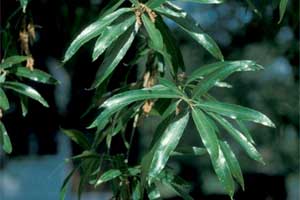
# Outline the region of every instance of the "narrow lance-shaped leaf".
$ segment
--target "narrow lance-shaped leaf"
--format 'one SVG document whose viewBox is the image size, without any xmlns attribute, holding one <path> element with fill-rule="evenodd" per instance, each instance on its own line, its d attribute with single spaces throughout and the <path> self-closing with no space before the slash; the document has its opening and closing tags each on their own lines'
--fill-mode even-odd
<svg viewBox="0 0 300 200">
<path fill-rule="evenodd" d="M 196 127 L 199 133 L 203 143 L 205 146 L 212 160 L 218 157 L 219 148 L 219 144 L 217 136 L 214 130 L 211 126 L 207 118 L 203 112 L 199 109 L 195 107 L 192 111 L 192 116 Z"/>
<path fill-rule="evenodd" d="M 239 127 L 241 131 L 247 138 L 252 144 L 255 144 L 255 142 L 248 129 L 244 123 L 242 122 L 244 121 L 239 120 L 235 120 Z"/>
<path fill-rule="evenodd" d="M 13 66 L 13 65 L 21 63 L 27 60 L 28 58 L 28 56 L 23 56 L 15 55 L 17 56 L 12 56 L 5 59 L 4 58 L 4 62 L 0 63 L 0 69 L 5 69 Z"/>
<path fill-rule="evenodd" d="M 4 91 L 2 91 L 4 90 L 0 88 L 0 109 L 4 110 L 5 111 L 9 109 L 10 105 L 7 97 Z"/>
<path fill-rule="evenodd" d="M 230 61 L 218 62 L 205 65 L 200 67 L 192 72 L 189 76 L 186 82 L 186 84 L 188 84 L 198 79 L 202 79 L 206 76 L 218 70 L 219 69 L 225 68 L 229 66 L 238 66 L 242 65 L 242 63 L 248 64 L 254 61 L 249 61 L 245 60 L 243 61 Z"/>
<path fill-rule="evenodd" d="M 111 169 L 107 171 L 102 174 L 97 181 L 96 180 L 95 186 L 99 186 L 101 184 L 105 182 L 107 182 L 116 178 L 122 175 L 122 172 L 118 169 Z"/>
<path fill-rule="evenodd" d="M 243 148 L 251 158 L 255 160 L 264 164 L 263 158 L 250 141 L 248 141 L 246 137 L 239 131 L 232 126 L 228 121 L 220 116 L 213 114 L 211 114 L 212 117 L 224 127 L 227 131 Z"/>
<path fill-rule="evenodd" d="M 232 176 L 238 181 L 244 191 L 244 181 L 241 168 L 240 167 L 239 163 L 235 155 L 231 149 L 231 148 L 227 142 L 220 141 L 220 146 L 223 152 L 229 167 L 231 172 Z"/>
<path fill-rule="evenodd" d="M 216 173 L 220 182 L 225 189 L 229 196 L 233 199 L 234 189 L 234 182 L 232 177 L 231 172 L 225 157 L 220 147 L 219 150 L 217 158 L 211 159 L 211 160 L 214 170 Z"/>
<path fill-rule="evenodd" d="M 233 119 L 236 119 L 250 121 L 264 125 L 264 126 L 275 127 L 274 123 L 265 115 L 259 112 L 252 109 L 233 104 L 223 103 L 215 101 L 205 101 L 207 102 L 202 102 L 197 104 L 198 106 L 207 111 L 210 111 L 218 114 L 221 115 L 229 117 Z"/>
<path fill-rule="evenodd" d="M 63 63 L 64 62 L 68 61 L 78 50 L 79 48 L 87 42 L 101 34 L 106 27 L 111 23 L 118 17 L 123 14 L 132 10 L 131 8 L 123 8 L 111 13 L 100 19 L 91 24 L 87 27 L 76 37 L 68 48 L 65 54 Z"/>
<path fill-rule="evenodd" d="M 106 55 L 105 53 L 106 56 L 96 75 L 95 81 L 93 83 L 91 88 L 93 89 L 99 86 L 102 82 L 106 80 L 106 79 L 114 70 L 126 54 L 132 43 L 138 30 L 138 26 L 136 23 L 135 26 L 126 31 L 119 39 L 115 41 L 111 48 L 107 50 Z"/>
<path fill-rule="evenodd" d="M 119 38 L 119 36 L 127 30 L 135 21 L 135 17 L 131 15 L 126 19 L 120 23 L 108 26 L 105 29 L 101 35 L 97 40 L 93 51 L 93 61 L 94 61 L 111 45 L 115 40 Z"/>
<path fill-rule="evenodd" d="M 162 171 L 166 164 L 172 152 L 174 151 L 178 144 L 187 125 L 189 118 L 189 113 L 186 113 L 178 119 L 177 119 L 170 123 L 164 132 L 159 139 L 154 145 L 151 150 L 150 162 L 148 166 L 147 167 L 147 173 L 150 182 Z"/>
<path fill-rule="evenodd" d="M 170 55 L 173 68 L 173 72 L 174 71 L 176 75 L 179 68 L 180 69 L 183 71 L 185 71 L 185 67 L 182 54 L 181 53 L 179 46 L 173 34 L 166 24 L 164 22 L 160 16 L 159 15 L 156 19 L 156 25 L 157 27 L 160 31 L 163 38 L 163 41 L 165 45 L 166 50 L 168 53 Z"/>
<path fill-rule="evenodd" d="M 235 72 L 244 71 L 253 71 L 262 69 L 262 67 L 261 66 L 256 64 L 255 62 L 246 60 L 247 61 L 242 61 L 230 62 L 231 65 L 227 65 L 226 67 L 220 68 L 209 75 L 199 82 L 193 92 L 193 98 L 197 98 L 199 97 L 208 91 L 213 87 L 219 82 L 223 80 L 233 73 Z"/>
<path fill-rule="evenodd" d="M 50 107 L 49 106 L 45 99 L 33 88 L 27 85 L 21 83 L 15 82 L 5 81 L 7 82 L 3 83 L 3 87 L 7 89 L 10 89 L 16 92 L 26 96 L 35 100 L 42 104 L 43 106 L 48 107 Z"/>
<path fill-rule="evenodd" d="M 93 123 L 88 127 L 91 128 L 98 126 L 97 127 L 100 129 L 104 128 L 109 119 L 114 113 L 128 105 L 136 101 L 151 99 L 162 98 L 180 98 L 180 97 L 167 87 L 160 85 L 153 86 L 155 87 L 137 90 L 133 90 L 125 92 L 115 95 L 107 100 L 98 108 L 103 109 L 103 110 Z"/>
<path fill-rule="evenodd" d="M 39 82 L 47 84 L 58 84 L 58 81 L 51 76 L 51 75 L 47 73 L 37 69 L 31 70 L 25 67 L 16 67 L 9 71 L 12 73 L 16 75 L 16 76 L 23 77 L 29 79 L 33 81 Z"/>
<path fill-rule="evenodd" d="M 206 149 L 204 148 L 192 146 L 185 146 L 187 147 L 182 147 L 176 148 L 176 149 L 172 154 L 172 156 L 201 156 L 207 153 Z"/>
<path fill-rule="evenodd" d="M 0 144 L 5 152 L 7 153 L 11 153 L 12 151 L 12 145 L 9 137 L 5 127 L 3 123 L 0 120 Z"/>
<path fill-rule="evenodd" d="M 149 18 L 149 17 L 144 14 L 142 16 L 142 20 L 146 30 L 147 31 L 153 45 L 157 50 L 162 50 L 164 44 L 162 36 L 160 32 L 155 26 L 155 25 Z"/>
<path fill-rule="evenodd" d="M 90 143 L 87 138 L 84 134 L 84 133 L 81 132 L 77 130 L 72 129 L 74 130 L 68 129 L 70 130 L 65 129 L 61 129 L 63 133 L 67 135 L 70 139 L 76 143 L 84 149 L 86 150 L 90 148 Z"/>
<path fill-rule="evenodd" d="M 178 8 L 173 6 L 173 4 L 169 3 L 167 4 L 169 5 L 156 8 L 155 10 L 169 18 L 175 22 L 185 31 L 195 40 L 217 59 L 223 60 L 223 56 L 218 46 L 214 40 L 207 34 L 203 31 L 201 27 L 197 24 L 196 23 L 193 18 L 188 15 L 185 11 L 181 10 Z"/>
<path fill-rule="evenodd" d="M 287 3 L 288 5 L 288 0 L 280 0 L 279 6 L 279 10 L 280 16 L 278 23 L 279 24 L 282 20 L 286 11 Z"/>
<path fill-rule="evenodd" d="M 21 95 L 19 95 L 21 107 L 22 112 L 22 116 L 25 117 L 28 113 L 28 100 L 27 96 Z"/>
</svg>

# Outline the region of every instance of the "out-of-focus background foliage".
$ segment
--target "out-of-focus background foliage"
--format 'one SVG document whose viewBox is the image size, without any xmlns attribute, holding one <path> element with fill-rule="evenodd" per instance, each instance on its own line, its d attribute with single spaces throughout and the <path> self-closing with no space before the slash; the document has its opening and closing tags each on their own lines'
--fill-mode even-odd
<svg viewBox="0 0 300 200">
<path fill-rule="evenodd" d="M 230 89 L 216 89 L 213 94 L 220 99 L 256 109 L 265 113 L 275 122 L 277 129 L 270 129 L 252 124 L 248 125 L 266 162 L 264 166 L 249 160 L 237 145 L 234 149 L 238 155 L 245 177 L 246 192 L 237 189 L 236 199 L 275 200 L 299 200 L 299 163 L 299 1 L 290 0 L 285 16 L 281 24 L 277 24 L 279 18 L 277 5 L 271 1 L 255 1 L 262 14 L 258 16 L 247 7 L 246 1 L 229 0 L 225 3 L 218 5 L 202 5 L 194 3 L 177 3 L 190 12 L 199 23 L 220 45 L 226 60 L 251 59 L 266 67 L 262 72 L 236 74 L 228 79 L 234 87 Z M 61 62 L 64 51 L 72 39 L 88 24 L 98 17 L 100 11 L 109 1 L 93 0 L 32 0 L 28 5 L 26 18 L 35 23 L 37 38 L 31 49 L 36 62 L 35 67 L 49 72 L 63 84 L 54 87 L 35 85 L 50 102 L 50 109 L 46 109 L 31 101 L 29 115 L 25 118 L 21 117 L 18 101 L 3 119 L 11 136 L 14 147 L 14 153 L 9 156 L 0 151 L 0 200 L 53 200 L 59 198 L 59 188 L 64 178 L 71 167 L 71 163 L 65 163 L 64 159 L 77 151 L 75 146 L 59 131 L 59 127 L 70 128 L 82 128 L 80 117 L 89 104 L 92 93 L 86 90 L 93 80 L 95 72 L 101 62 L 92 63 L 90 57 L 92 45 L 86 45 L 74 59 L 63 67 Z M 227 199 L 212 170 L 208 158 L 204 156 L 199 158 L 171 159 L 171 164 L 184 178 L 193 183 L 193 196 L 197 199 Z M 1 3 L 1 57 L 18 52 L 18 33 L 23 15 L 19 7 L 19 2 L 4 0 Z M 213 58 L 194 42 L 188 38 L 170 22 L 168 22 L 173 29 L 182 50 L 188 73 L 204 64 L 212 62 Z M 157 118 L 145 118 L 139 129 L 139 140 L 134 143 L 138 160 L 157 124 Z M 83 200 L 102 199 L 109 199 L 111 193 L 103 186 L 97 190 L 87 189 L 83 196 Z M 182 143 L 195 144 L 196 133 L 193 127 L 189 126 L 187 131 L 189 136 Z M 74 178 L 68 195 L 68 199 L 76 199 L 75 191 L 78 180 Z M 117 73 L 115 80 L 117 82 L 122 73 Z M 129 59 L 135 53 L 129 52 Z M 168 196 L 169 192 L 165 190 L 164 195 Z"/>
</svg>

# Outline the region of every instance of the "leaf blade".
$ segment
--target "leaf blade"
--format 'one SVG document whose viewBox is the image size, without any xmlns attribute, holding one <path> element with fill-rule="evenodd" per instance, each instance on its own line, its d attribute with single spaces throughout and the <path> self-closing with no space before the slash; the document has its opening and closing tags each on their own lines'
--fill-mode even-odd
<svg viewBox="0 0 300 200">
<path fill-rule="evenodd" d="M 101 34 L 105 27 L 115 20 L 115 19 L 121 15 L 131 11 L 133 9 L 129 8 L 123 8 L 109 14 L 102 18 L 94 22 L 84 29 L 72 42 L 68 48 L 65 54 L 63 62 L 67 62 L 79 49 L 80 47 L 95 37 L 96 37 Z"/>
<path fill-rule="evenodd" d="M 0 144 L 2 147 L 2 148 L 6 153 L 10 154 L 12 151 L 12 146 L 9 136 L 5 127 L 3 123 L 0 120 Z"/>
<path fill-rule="evenodd" d="M 91 87 L 91 89 L 95 89 L 96 88 L 103 83 L 106 79 L 114 70 L 123 58 L 127 52 L 131 45 L 139 28 L 137 24 L 135 24 L 135 26 L 131 29 L 127 30 L 114 44 L 107 52 L 108 56 L 106 57 L 105 58 L 101 66 L 96 75 L 95 81 L 93 83 Z"/>
<path fill-rule="evenodd" d="M 37 101 L 43 105 L 45 107 L 49 107 L 49 106 L 45 99 L 33 88 L 29 86 L 18 82 L 14 82 L 6 81 L 6 82 L 2 84 L 4 88 L 13 90 L 14 91 L 18 93 L 26 96 Z"/>
<path fill-rule="evenodd" d="M 218 101 L 206 101 L 197 104 L 198 106 L 207 111 L 213 112 L 221 115 L 229 117 L 233 119 L 236 119 L 250 121 L 264 125 L 264 126 L 275 127 L 274 123 L 265 115 L 255 110 L 237 105 L 233 104 L 217 102 Z"/>
</svg>

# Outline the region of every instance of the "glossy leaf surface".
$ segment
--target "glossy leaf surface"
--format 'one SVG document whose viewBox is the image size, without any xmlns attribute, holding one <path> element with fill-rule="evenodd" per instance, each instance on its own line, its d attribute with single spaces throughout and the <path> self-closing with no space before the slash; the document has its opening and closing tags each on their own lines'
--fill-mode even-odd
<svg viewBox="0 0 300 200">
<path fill-rule="evenodd" d="M 236 157 L 228 143 L 226 142 L 221 141 L 220 144 L 220 146 L 225 157 L 231 172 L 232 176 L 238 181 L 242 188 L 243 190 L 244 188 L 244 181 L 241 168 L 240 167 L 239 163 Z"/>
<path fill-rule="evenodd" d="M 135 21 L 135 17 L 133 16 L 131 16 L 127 19 L 126 19 L 123 21 L 121 23 L 108 26 L 107 26 L 101 35 L 97 40 L 93 51 L 93 61 L 97 59 L 114 41 L 118 39 L 120 35 L 122 35 Z"/>
<path fill-rule="evenodd" d="M 156 8 L 156 12 L 157 11 L 162 14 L 174 21 L 196 41 L 201 45 L 216 58 L 220 60 L 223 60 L 223 56 L 218 46 L 214 40 L 207 34 L 203 31 L 201 27 L 195 22 L 193 18 L 189 16 L 189 14 L 182 10 L 177 9 L 170 9 L 172 8 L 172 4 L 168 3 L 169 7 L 163 6 L 165 7 Z"/>
<path fill-rule="evenodd" d="M 187 84 L 198 79 L 202 79 L 206 76 L 218 70 L 222 70 L 227 68 L 230 67 L 239 67 L 248 65 L 252 65 L 256 64 L 252 61 L 247 60 L 243 60 L 241 61 L 230 61 L 218 62 L 202 66 L 192 72 L 189 76 L 187 80 Z M 255 70 L 254 68 L 253 70 Z"/>
<path fill-rule="evenodd" d="M 16 76 L 23 77 L 29 79 L 33 81 L 39 82 L 47 84 L 58 84 L 58 81 L 51 76 L 51 75 L 47 73 L 37 69 L 31 70 L 25 67 L 15 67 L 17 68 L 13 68 L 10 72 L 16 75 Z"/>
<path fill-rule="evenodd" d="M 104 128 L 104 127 L 108 121 L 108 120 L 115 112 L 132 103 L 136 101 L 151 99 L 162 98 L 179 98 L 179 96 L 173 92 L 173 91 L 166 87 L 161 85 L 157 85 L 153 87 L 137 90 L 133 90 L 121 93 L 114 96 L 108 99 L 101 105 L 100 109 L 104 109 L 103 110 L 89 128 L 96 127 L 96 126 L 100 129 Z"/>
<path fill-rule="evenodd" d="M 88 26 L 76 37 L 68 48 L 65 54 L 63 63 L 64 62 L 68 61 L 78 50 L 79 48 L 87 42 L 101 34 L 108 25 L 121 15 L 127 12 L 129 12 L 132 10 L 129 8 L 122 8 L 112 13 L 105 16 L 106 17 L 101 18 Z"/>
<path fill-rule="evenodd" d="M 107 171 L 102 174 L 97 181 L 96 180 L 95 186 L 98 186 L 103 183 L 114 179 L 120 176 L 121 174 L 122 176 L 122 172 L 118 169 L 111 169 Z"/>
<path fill-rule="evenodd" d="M 24 95 L 37 101 L 43 105 L 43 106 L 48 107 L 50 107 L 49 106 L 45 99 L 33 88 L 29 86 L 22 83 L 14 82 L 10 82 L 8 81 L 2 84 L 4 88 L 12 90 L 20 94 Z"/>
<path fill-rule="evenodd" d="M 201 138 L 203 143 L 205 146 L 212 160 L 218 157 L 219 148 L 219 144 L 217 136 L 213 128 L 210 124 L 207 118 L 203 112 L 199 109 L 197 108 L 193 108 L 192 112 L 192 116 L 196 127 Z"/>
<path fill-rule="evenodd" d="M 229 196 L 233 199 L 234 189 L 234 183 L 229 166 L 223 153 L 220 147 L 219 150 L 218 154 L 216 158 L 212 158 L 211 160 L 214 170 L 216 173 L 220 182 L 225 189 Z"/>
<path fill-rule="evenodd" d="M 185 115 L 169 123 L 169 124 L 162 135 L 154 145 L 151 150 L 150 162 L 147 170 L 150 180 L 154 178 L 162 171 L 166 164 L 172 152 L 174 151 L 178 144 L 187 125 L 189 118 L 189 113 L 186 113 Z"/>
<path fill-rule="evenodd" d="M 255 62 L 246 60 L 247 61 L 240 61 L 230 62 L 231 65 L 227 65 L 226 67 L 219 68 L 219 69 L 210 74 L 201 81 L 197 85 L 193 92 L 193 97 L 195 98 L 199 97 L 208 91 L 213 87 L 219 82 L 223 80 L 235 72 L 246 71 L 253 71 L 262 69 L 262 67 L 261 66 L 256 64 Z"/>
<path fill-rule="evenodd" d="M 236 129 L 225 119 L 217 115 L 213 114 L 212 117 L 221 124 L 224 128 L 243 148 L 251 158 L 255 160 L 264 164 L 263 158 L 253 145 L 241 132 Z"/>
<path fill-rule="evenodd" d="M 115 42 L 111 47 L 111 48 L 107 50 L 106 56 L 96 75 L 95 81 L 92 85 L 93 89 L 97 87 L 107 79 L 108 77 L 114 70 L 123 58 L 127 52 L 131 45 L 138 30 L 138 27 L 136 23 L 135 27 L 133 27 L 128 30 L 117 40 Z"/>
<path fill-rule="evenodd" d="M 233 119 L 236 119 L 250 121 L 264 125 L 264 126 L 275 127 L 274 123 L 265 115 L 259 112 L 252 109 L 233 104 L 223 103 L 215 101 L 205 101 L 207 102 L 202 102 L 196 105 L 207 111 L 210 111 L 218 114 L 221 115 L 229 117 Z"/>
</svg>

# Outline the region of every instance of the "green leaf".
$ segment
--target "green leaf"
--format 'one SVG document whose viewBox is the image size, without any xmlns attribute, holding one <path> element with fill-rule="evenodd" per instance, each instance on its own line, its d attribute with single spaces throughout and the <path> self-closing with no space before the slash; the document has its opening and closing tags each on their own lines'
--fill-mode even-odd
<svg viewBox="0 0 300 200">
<path fill-rule="evenodd" d="M 225 119 L 217 115 L 213 114 L 211 114 L 212 117 L 224 127 L 227 131 L 244 149 L 251 158 L 255 160 L 264 164 L 263 158 L 253 145 L 241 132 L 236 129 Z"/>
<path fill-rule="evenodd" d="M 187 147 L 182 147 L 176 148 L 176 149 L 172 154 L 172 156 L 201 156 L 207 153 L 206 149 L 204 148 L 192 146 L 185 146 Z"/>
<path fill-rule="evenodd" d="M 235 120 L 239 127 L 241 131 L 249 141 L 253 144 L 255 144 L 255 142 L 250 133 L 248 129 L 244 123 L 240 120 Z"/>
<path fill-rule="evenodd" d="M 0 69 L 5 69 L 13 66 L 13 65 L 21 63 L 27 60 L 28 56 L 20 56 L 16 55 L 18 56 L 12 56 L 5 59 L 4 60 L 1 64 L 0 62 Z"/>
<path fill-rule="evenodd" d="M 172 152 L 174 151 L 178 144 L 187 125 L 189 118 L 189 113 L 186 113 L 182 116 L 178 117 L 168 125 L 168 126 L 157 142 L 155 143 L 150 152 L 150 161 L 148 166 L 146 166 L 145 170 L 150 182 L 163 170 Z"/>
<path fill-rule="evenodd" d="M 24 13 L 26 12 L 26 8 L 28 3 L 28 0 L 20 0 L 20 3 L 23 10 L 23 14 Z"/>
<path fill-rule="evenodd" d="M 262 69 L 262 67 L 261 66 L 256 64 L 255 62 L 247 60 L 243 60 L 245 61 L 240 61 L 230 62 L 226 66 L 226 67 L 219 68 L 212 73 L 207 76 L 201 81 L 197 85 L 193 92 L 193 98 L 195 98 L 199 97 L 208 91 L 213 87 L 219 82 L 223 80 L 233 73 L 235 72 L 244 71 L 253 71 Z"/>
<path fill-rule="evenodd" d="M 205 115 L 201 110 L 197 108 L 193 108 L 192 111 L 192 116 L 197 129 L 199 133 L 203 143 L 207 150 L 212 160 L 217 158 L 218 156 L 219 148 L 219 144 L 217 136 L 213 128 L 209 122 L 207 117 Z"/>
<path fill-rule="evenodd" d="M 85 135 L 85 134 L 80 131 L 72 129 L 61 129 L 63 133 L 67 135 L 70 139 L 76 143 L 84 149 L 86 150 L 90 148 L 91 147 L 90 143 Z"/>
<path fill-rule="evenodd" d="M 160 32 L 155 26 L 155 25 L 149 18 L 149 17 L 144 14 L 142 16 L 142 20 L 146 30 L 151 40 L 153 46 L 155 50 L 163 50 L 164 44 L 162 36 Z"/>
<path fill-rule="evenodd" d="M 93 83 L 91 88 L 93 89 L 98 87 L 102 82 L 106 80 L 106 79 L 114 70 L 123 58 L 127 52 L 131 45 L 139 28 L 137 24 L 134 24 L 136 25 L 125 32 L 118 40 L 114 42 L 110 49 L 107 50 L 106 56 L 96 75 L 96 77 L 94 83 Z"/>
<path fill-rule="evenodd" d="M 108 25 L 121 15 L 125 13 L 129 12 L 133 9 L 129 8 L 122 8 L 118 10 L 103 17 L 91 24 L 87 27 L 76 37 L 68 48 L 65 54 L 63 63 L 64 62 L 68 61 L 78 50 L 80 47 L 92 39 L 96 37 L 102 33 Z"/>
<path fill-rule="evenodd" d="M 186 84 L 190 83 L 198 79 L 202 79 L 206 76 L 217 70 L 228 67 L 229 66 L 240 66 L 242 62 L 246 64 L 251 62 L 253 61 L 225 61 L 223 62 L 218 62 L 205 65 L 200 67 L 192 72 L 189 76 L 186 82 Z"/>
<path fill-rule="evenodd" d="M 94 61 L 110 46 L 113 42 L 119 38 L 119 36 L 123 34 L 135 21 L 135 17 L 131 15 L 131 16 L 126 19 L 122 20 L 122 22 L 117 24 L 112 24 L 114 25 L 107 26 L 101 35 L 97 40 L 93 51 L 93 61 Z"/>
<path fill-rule="evenodd" d="M 264 126 L 275 127 L 274 123 L 266 116 L 263 114 L 257 111 L 244 107 L 237 105 L 225 103 L 223 103 L 215 101 L 205 101 L 207 102 L 202 102 L 197 104 L 199 107 L 207 111 L 210 111 L 218 114 L 221 115 L 229 117 L 233 119 L 236 119 L 250 121 L 264 125 Z"/>
<path fill-rule="evenodd" d="M 12 90 L 20 94 L 24 95 L 37 101 L 43 105 L 43 106 L 48 107 L 50 107 L 49 106 L 45 99 L 33 88 L 27 85 L 21 83 L 15 82 L 6 81 L 6 82 L 1 85 L 4 87 L 4 88 Z"/>
<path fill-rule="evenodd" d="M 168 1 L 166 0 L 150 0 L 146 3 L 146 7 L 147 6 L 151 9 L 153 9 L 160 6 L 162 4 Z"/>
<path fill-rule="evenodd" d="M 220 60 L 223 60 L 223 56 L 218 46 L 214 40 L 207 34 L 203 31 L 201 27 L 195 22 L 193 18 L 184 11 L 173 6 L 173 4 L 169 3 L 168 2 L 168 7 L 166 6 L 160 7 L 155 9 L 155 10 L 169 18 L 175 22 L 185 31 L 196 41 L 201 45 L 210 53 L 216 58 Z"/>
<path fill-rule="evenodd" d="M 179 98 L 179 96 L 169 89 L 164 86 L 160 85 L 156 85 L 155 87 L 149 88 L 134 90 L 129 91 L 118 94 L 106 100 L 99 108 L 103 110 L 93 123 L 89 126 L 89 128 L 98 127 L 100 130 L 104 128 L 108 121 L 111 116 L 116 112 L 128 105 L 136 101 L 152 99 L 163 98 Z"/>
<path fill-rule="evenodd" d="M 182 91 L 180 91 L 176 84 L 173 82 L 169 80 L 162 77 L 158 77 L 159 83 L 164 86 L 168 88 L 174 92 L 175 93 L 179 95 L 179 96 L 183 96 L 184 95 Z"/>
<path fill-rule="evenodd" d="M 166 24 L 164 22 L 160 16 L 159 15 L 156 19 L 156 25 L 160 32 L 163 38 L 163 40 L 167 53 L 170 55 L 174 73 L 177 74 L 178 69 L 180 69 L 183 71 L 185 71 L 185 67 L 182 54 L 181 53 L 179 46 L 173 34 Z"/>
<path fill-rule="evenodd" d="M 25 117 L 28 113 L 28 99 L 27 97 L 23 95 L 19 95 L 21 107 L 22 112 L 22 116 Z"/>
<path fill-rule="evenodd" d="M 244 181 L 241 168 L 240 167 L 239 163 L 234 153 L 228 143 L 226 142 L 221 141 L 220 144 L 220 146 L 225 157 L 231 172 L 232 176 L 238 181 L 244 191 Z"/>
<path fill-rule="evenodd" d="M 0 109 L 4 110 L 5 111 L 9 109 L 10 107 L 10 105 L 7 97 L 4 91 L 2 91 L 4 90 L 0 88 Z"/>
<path fill-rule="evenodd" d="M 231 172 L 225 157 L 220 147 L 216 158 L 212 159 L 211 159 L 214 170 L 215 171 L 217 175 L 219 180 L 231 199 L 233 199 L 234 190 L 234 182 L 232 177 Z"/>
<path fill-rule="evenodd" d="M 95 187 L 98 186 L 103 183 L 106 182 L 110 181 L 122 175 L 122 172 L 118 169 L 111 169 L 102 174 L 96 182 L 95 185 Z"/>
<path fill-rule="evenodd" d="M 282 20 L 284 16 L 288 2 L 288 0 L 280 0 L 279 7 L 280 18 L 278 22 L 278 24 L 281 23 Z"/>
<path fill-rule="evenodd" d="M 12 145 L 10 139 L 3 123 L 0 120 L 0 144 L 5 152 L 9 154 L 10 153 L 12 152 Z"/>
<path fill-rule="evenodd" d="M 47 84 L 58 84 L 58 81 L 55 79 L 49 74 L 43 71 L 37 69 L 31 70 L 25 67 L 18 67 L 14 68 L 11 68 L 13 69 L 9 71 L 17 76 L 26 78 L 32 80 L 36 82 L 39 82 Z"/>
<path fill-rule="evenodd" d="M 181 0 L 179 1 L 188 2 L 200 3 L 205 4 L 217 4 L 224 3 L 224 1 L 222 0 Z"/>
</svg>

